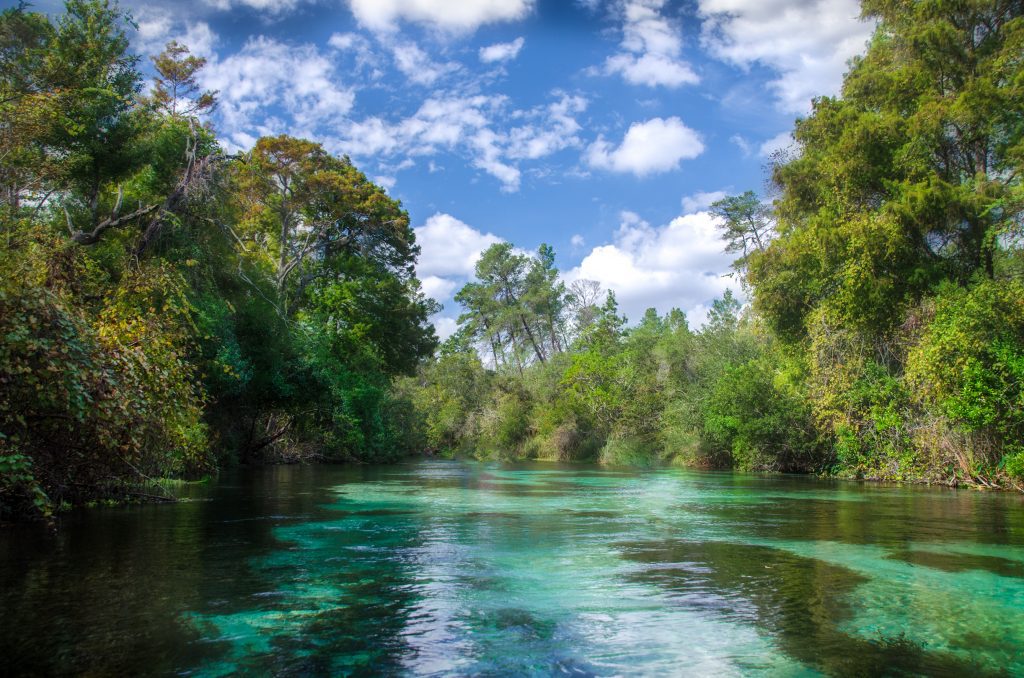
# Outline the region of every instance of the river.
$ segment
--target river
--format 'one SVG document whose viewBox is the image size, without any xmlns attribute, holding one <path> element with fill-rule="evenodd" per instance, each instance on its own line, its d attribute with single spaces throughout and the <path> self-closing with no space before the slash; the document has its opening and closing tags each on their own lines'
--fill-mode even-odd
<svg viewBox="0 0 1024 678">
<path fill-rule="evenodd" d="M 1019 495 L 822 481 L 814 478 L 664 470 L 642 471 L 538 463 L 513 465 L 427 461 L 388 467 L 278 467 L 246 471 L 193 490 L 182 503 L 84 510 L 65 517 L 56 533 L 22 525 L 0 528 L 0 660 L 7 673 L 122 675 L 559 675 L 857 675 L 906 672 L 934 675 L 1024 675 L 1024 501 Z"/>
</svg>

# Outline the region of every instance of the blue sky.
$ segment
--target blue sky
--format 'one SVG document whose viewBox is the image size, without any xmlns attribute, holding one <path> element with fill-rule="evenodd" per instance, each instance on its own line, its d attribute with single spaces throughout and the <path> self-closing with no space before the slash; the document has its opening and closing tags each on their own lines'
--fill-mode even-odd
<svg viewBox="0 0 1024 678">
<path fill-rule="evenodd" d="M 349 154 L 358 167 L 387 188 L 409 211 L 423 250 L 419 271 L 427 292 L 446 305 L 436 322 L 440 334 L 450 334 L 459 311 L 450 294 L 471 276 L 474 259 L 489 244 L 504 238 L 527 250 L 546 242 L 554 246 L 565 278 L 591 278 L 616 291 L 623 311 L 636 320 L 646 307 L 681 308 L 699 325 L 711 300 L 735 284 L 706 206 L 717 196 L 764 188 L 766 153 L 785 145 L 794 118 L 808 110 L 812 96 L 837 93 L 848 58 L 863 51 L 872 27 L 860 21 L 856 0 L 265 0 L 123 0 L 140 27 L 132 42 L 141 53 L 157 53 L 168 39 L 178 39 L 209 60 L 202 81 L 219 92 L 220 104 L 212 123 L 233 148 L 246 148 L 260 135 L 285 133 L 316 139 L 333 152 Z M 34 6 L 47 12 L 60 9 L 58 0 L 42 0 Z"/>
</svg>

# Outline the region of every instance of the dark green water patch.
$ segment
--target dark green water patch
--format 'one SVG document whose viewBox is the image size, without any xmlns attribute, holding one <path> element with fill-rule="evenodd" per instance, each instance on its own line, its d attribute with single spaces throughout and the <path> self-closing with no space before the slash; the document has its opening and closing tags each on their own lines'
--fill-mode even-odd
<svg viewBox="0 0 1024 678">
<path fill-rule="evenodd" d="M 1000 557 L 961 553 L 938 552 L 927 550 L 904 550 L 889 554 L 889 558 L 919 566 L 932 568 L 948 572 L 965 572 L 973 570 L 981 570 L 1005 577 L 1018 578 L 1024 578 L 1024 562 Z"/>
<path fill-rule="evenodd" d="M 852 617 L 850 599 L 867 579 L 851 570 L 770 547 L 731 542 L 670 540 L 653 542 L 630 542 L 617 545 L 624 558 L 644 565 L 629 575 L 631 581 L 653 584 L 670 593 L 674 604 L 757 625 L 777 638 L 781 648 L 797 660 L 827 674 L 871 676 L 886 675 L 1003 675 L 980 665 L 947 652 L 933 652 L 902 635 L 867 639 L 842 632 L 841 625 Z"/>
</svg>

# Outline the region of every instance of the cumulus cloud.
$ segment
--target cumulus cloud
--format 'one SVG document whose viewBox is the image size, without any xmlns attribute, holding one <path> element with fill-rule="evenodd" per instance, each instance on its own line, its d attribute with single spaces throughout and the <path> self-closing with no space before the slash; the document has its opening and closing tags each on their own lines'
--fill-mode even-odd
<svg viewBox="0 0 1024 678">
<path fill-rule="evenodd" d="M 682 160 L 695 158 L 703 152 L 704 146 L 700 134 L 685 125 L 677 116 L 666 119 L 656 118 L 631 125 L 620 144 L 616 148 L 601 136 L 587 148 L 586 160 L 593 167 L 623 173 L 632 173 L 639 177 L 676 169 Z"/>
<path fill-rule="evenodd" d="M 418 23 L 449 32 L 470 32 L 486 24 L 518 20 L 527 16 L 533 10 L 534 0 L 451 0 L 349 0 L 350 7 L 357 20 L 367 28 L 377 31 L 394 31 L 400 22 Z"/>
<path fill-rule="evenodd" d="M 427 155 L 436 153 L 439 149 L 462 150 L 470 154 L 474 165 L 498 178 L 506 190 L 516 190 L 519 185 L 519 171 L 501 160 L 501 152 L 498 135 L 490 128 L 492 115 L 505 105 L 505 97 L 477 95 L 469 97 L 436 97 L 427 99 L 413 115 L 396 123 L 390 123 L 376 116 L 349 124 L 343 138 L 335 141 L 340 151 L 357 156 Z"/>
<path fill-rule="evenodd" d="M 505 62 L 513 60 L 517 57 L 525 42 L 524 37 L 519 37 L 510 42 L 493 44 L 479 49 L 479 58 L 481 62 L 486 63 Z"/>
<path fill-rule="evenodd" d="M 700 79 L 688 63 L 681 59 L 682 43 L 678 27 L 662 14 L 666 0 L 629 0 L 622 5 L 623 37 L 620 51 L 606 60 L 603 70 L 608 74 L 619 74 L 628 82 L 635 85 L 677 87 L 684 84 L 696 84 Z"/>
<path fill-rule="evenodd" d="M 496 235 L 479 231 L 451 215 L 444 213 L 437 213 L 432 216 L 421 226 L 414 229 L 417 243 L 421 249 L 417 265 L 417 272 L 421 280 L 429 277 L 466 279 L 474 274 L 474 267 L 482 252 L 490 246 L 501 241 Z"/>
<path fill-rule="evenodd" d="M 370 78 L 375 80 L 384 76 L 382 60 L 374 50 L 367 38 L 357 33 L 348 32 L 344 33 L 333 33 L 328 40 L 328 46 L 342 54 L 352 57 L 355 66 L 355 70 L 368 72 Z"/>
<path fill-rule="evenodd" d="M 427 296 L 443 303 L 450 308 L 431 318 L 439 336 L 443 341 L 457 330 L 457 305 L 452 302 L 452 295 L 474 275 L 476 262 L 488 247 L 502 240 L 496 235 L 482 232 L 446 213 L 435 213 L 421 226 L 414 228 L 417 243 L 422 249 L 417 265 L 417 274 Z"/>
<path fill-rule="evenodd" d="M 243 148 L 250 146 L 252 135 L 291 133 L 300 136 L 316 136 L 318 131 L 326 132 L 341 127 L 354 103 L 355 93 L 352 88 L 341 85 L 333 61 L 311 45 L 291 46 L 263 36 L 249 40 L 240 51 L 222 60 L 211 62 L 200 74 L 203 87 L 219 91 L 218 121 L 228 138 L 235 146 Z M 276 108 L 288 115 L 289 121 L 278 119 L 272 113 Z"/>
<path fill-rule="evenodd" d="M 682 198 L 681 204 L 684 214 L 690 214 L 708 209 L 713 203 L 726 197 L 728 194 L 723 190 L 707 192 L 700 191 Z"/>
<path fill-rule="evenodd" d="M 532 119 L 531 123 L 513 128 L 508 135 L 508 156 L 515 159 L 537 159 L 561 150 L 580 145 L 580 141 L 577 135 L 581 128 L 575 117 L 585 111 L 589 102 L 583 97 L 559 93 L 559 98 L 547 106 L 532 111 L 523 116 Z"/>
<path fill-rule="evenodd" d="M 443 300 L 450 299 L 456 290 L 458 283 L 454 280 L 431 275 L 421 278 L 422 290 L 426 296 L 436 300 Z"/>
<path fill-rule="evenodd" d="M 724 252 L 724 244 L 718 234 L 715 217 L 704 211 L 677 217 L 665 226 L 653 227 L 633 212 L 622 212 L 620 225 L 612 243 L 593 248 L 578 266 L 564 273 L 567 280 L 590 279 L 615 292 L 622 311 L 632 320 L 638 320 L 647 308 L 653 307 L 663 314 L 675 306 L 687 312 L 692 324 L 701 319 L 712 300 L 721 296 L 727 288 L 739 288 L 729 274 L 732 257 Z"/>
<path fill-rule="evenodd" d="M 836 94 L 839 90 L 847 61 L 863 51 L 873 29 L 873 23 L 860 21 L 859 0 L 715 0 L 698 0 L 699 12 L 703 20 L 702 43 L 716 57 L 745 68 L 758 62 L 777 71 L 780 76 L 768 85 L 776 95 L 779 109 L 789 113 L 806 113 L 814 96 Z"/>
<path fill-rule="evenodd" d="M 447 339 L 457 331 L 458 327 L 456 318 L 438 314 L 431 317 L 430 320 L 434 326 L 439 339 L 443 341 Z"/>
<path fill-rule="evenodd" d="M 397 177 L 390 175 L 377 175 L 373 177 L 373 182 L 390 192 L 394 187 L 397 182 Z"/>
<path fill-rule="evenodd" d="M 477 131 L 470 139 L 469 144 L 476 152 L 473 162 L 474 165 L 494 176 L 502 182 L 502 190 L 508 192 L 514 192 L 519 189 L 521 173 L 518 168 L 502 159 L 501 136 L 490 128 L 484 128 Z"/>
</svg>

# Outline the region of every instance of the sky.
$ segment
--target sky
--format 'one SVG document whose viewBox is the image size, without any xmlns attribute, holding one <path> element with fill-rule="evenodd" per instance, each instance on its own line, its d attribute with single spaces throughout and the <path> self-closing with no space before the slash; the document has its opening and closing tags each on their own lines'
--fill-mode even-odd
<svg viewBox="0 0 1024 678">
<path fill-rule="evenodd" d="M 615 291 L 622 311 L 636 321 L 648 307 L 685 310 L 693 327 L 701 323 L 712 300 L 737 284 L 707 208 L 715 199 L 749 190 L 764 193 L 767 155 L 790 144 L 793 121 L 809 111 L 812 97 L 837 94 L 848 59 L 864 51 L 873 26 L 860 20 L 857 0 L 263 0 L 121 0 L 138 24 L 132 46 L 142 54 L 157 54 L 168 40 L 177 39 L 208 60 L 200 82 L 218 93 L 219 105 L 211 120 L 230 150 L 248 149 L 260 135 L 289 134 L 319 141 L 331 152 L 345 155 L 408 209 L 422 251 L 417 270 L 426 292 L 445 306 L 433 320 L 442 338 L 453 332 L 460 310 L 451 297 L 471 276 L 477 256 L 489 245 L 506 239 L 524 250 L 552 244 L 565 280 L 592 279 Z M 58 12 L 60 0 L 35 0 L 36 10 Z"/>
</svg>

